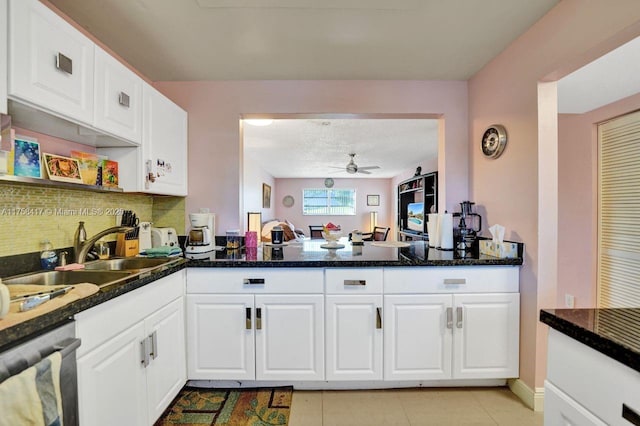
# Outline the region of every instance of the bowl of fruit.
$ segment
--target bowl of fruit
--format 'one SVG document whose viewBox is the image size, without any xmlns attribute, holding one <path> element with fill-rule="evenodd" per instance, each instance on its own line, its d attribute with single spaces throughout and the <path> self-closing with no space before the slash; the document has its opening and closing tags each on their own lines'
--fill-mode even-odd
<svg viewBox="0 0 640 426">
<path fill-rule="evenodd" d="M 322 236 L 326 241 L 328 246 L 337 246 L 339 240 L 342 236 L 341 228 L 329 222 L 329 223 L 323 226 Z"/>
</svg>

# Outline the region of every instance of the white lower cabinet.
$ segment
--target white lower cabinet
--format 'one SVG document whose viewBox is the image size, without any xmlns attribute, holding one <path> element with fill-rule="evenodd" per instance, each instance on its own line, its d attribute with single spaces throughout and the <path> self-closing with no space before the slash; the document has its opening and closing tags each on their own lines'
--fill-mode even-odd
<svg viewBox="0 0 640 426">
<path fill-rule="evenodd" d="M 382 371 L 383 339 L 381 310 L 382 310 L 382 295 L 326 295 L 326 367 L 326 380 L 379 380 L 383 378 Z"/>
<path fill-rule="evenodd" d="M 184 270 L 76 315 L 76 334 L 84 341 L 78 352 L 79 421 L 83 425 L 149 425 L 154 423 L 186 383 L 186 372 L 184 326 Z"/>
<path fill-rule="evenodd" d="M 188 270 L 187 297 L 187 337 L 188 379 L 193 380 L 268 380 L 311 381 L 324 379 L 324 302 L 322 269 L 281 270 L 266 270 L 254 268 L 223 268 L 215 270 L 195 268 Z"/>
<path fill-rule="evenodd" d="M 545 381 L 544 400 L 544 424 L 551 426 L 604 426 L 607 425 L 559 389 L 547 381 Z"/>
<path fill-rule="evenodd" d="M 505 267 L 485 268 L 452 267 L 448 268 L 385 268 L 384 285 L 385 290 L 384 301 L 385 334 L 384 339 L 384 380 L 494 379 L 513 378 L 519 375 L 519 316 L 518 269 Z"/>
<path fill-rule="evenodd" d="M 384 379 L 389 380 L 434 380 L 451 378 L 452 352 L 452 333 L 447 327 L 446 311 L 452 307 L 452 295 L 417 295 L 389 295 L 384 297 L 384 321 L 385 325 L 384 346 Z"/>
</svg>

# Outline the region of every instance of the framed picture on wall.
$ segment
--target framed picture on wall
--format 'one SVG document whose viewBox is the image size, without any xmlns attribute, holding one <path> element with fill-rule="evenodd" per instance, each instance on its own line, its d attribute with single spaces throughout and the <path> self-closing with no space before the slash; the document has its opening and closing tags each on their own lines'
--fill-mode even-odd
<svg viewBox="0 0 640 426">
<path fill-rule="evenodd" d="M 268 184 L 264 183 L 263 184 L 263 208 L 270 208 L 271 192 L 271 188 Z"/>
<path fill-rule="evenodd" d="M 367 206 L 379 206 L 380 204 L 380 196 L 378 195 L 367 195 Z"/>
</svg>

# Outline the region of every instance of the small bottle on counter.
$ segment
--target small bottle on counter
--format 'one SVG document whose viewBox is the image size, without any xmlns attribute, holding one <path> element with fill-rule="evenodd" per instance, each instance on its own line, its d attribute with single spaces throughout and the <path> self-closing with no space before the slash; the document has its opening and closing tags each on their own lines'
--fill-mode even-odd
<svg viewBox="0 0 640 426">
<path fill-rule="evenodd" d="M 49 240 L 45 240 L 41 242 L 41 251 L 40 260 L 42 269 L 49 270 L 53 270 L 57 266 L 58 258 L 57 253 L 53 249 L 53 247 Z"/>
</svg>

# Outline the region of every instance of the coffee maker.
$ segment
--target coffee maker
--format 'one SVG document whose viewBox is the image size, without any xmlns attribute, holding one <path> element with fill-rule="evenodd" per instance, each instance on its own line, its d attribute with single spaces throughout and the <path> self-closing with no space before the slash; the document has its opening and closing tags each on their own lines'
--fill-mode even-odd
<svg viewBox="0 0 640 426">
<path fill-rule="evenodd" d="M 193 259 L 200 258 L 215 250 L 215 215 L 211 213 L 190 213 L 189 215 L 191 228 L 187 236 L 185 247 L 185 257 Z"/>
<path fill-rule="evenodd" d="M 457 250 L 469 251 L 474 243 L 478 233 L 481 231 L 482 221 L 481 216 L 477 213 L 473 212 L 473 208 L 474 202 L 466 201 L 460 202 L 461 211 L 453 214 L 454 217 L 460 217 L 459 224 L 454 230 L 454 236 L 455 246 Z"/>
</svg>

